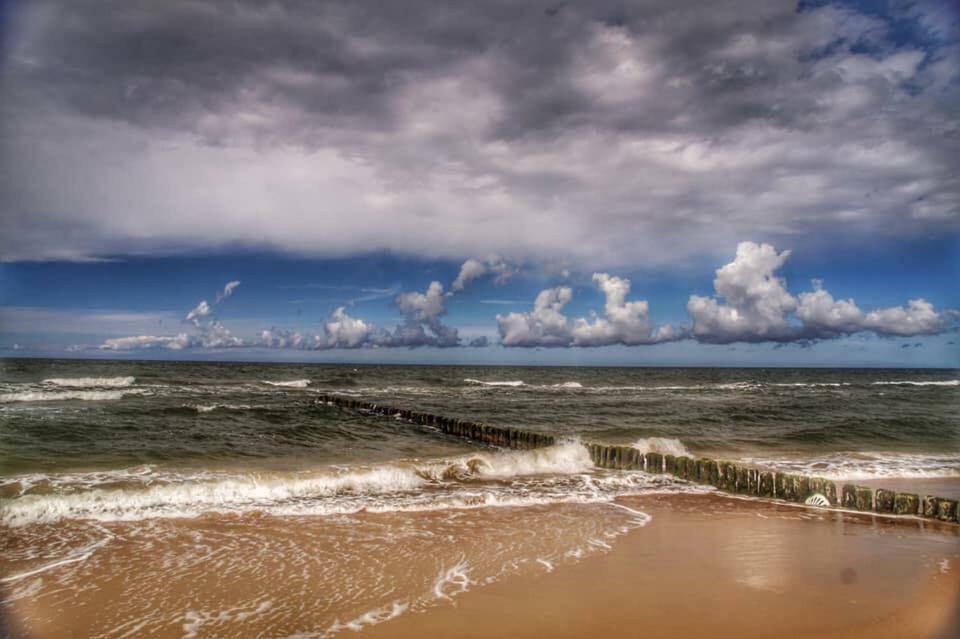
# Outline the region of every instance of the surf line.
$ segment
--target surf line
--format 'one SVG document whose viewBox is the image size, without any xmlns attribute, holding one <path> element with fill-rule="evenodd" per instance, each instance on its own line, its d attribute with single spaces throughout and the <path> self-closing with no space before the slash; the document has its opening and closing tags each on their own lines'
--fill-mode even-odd
<svg viewBox="0 0 960 639">
<path fill-rule="evenodd" d="M 585 443 L 593 464 L 604 469 L 639 470 L 656 474 L 669 474 L 690 482 L 710 485 L 722 491 L 742 495 L 782 500 L 795 503 L 889 516 L 917 517 L 949 523 L 960 523 L 960 511 L 957 500 L 846 484 L 839 487 L 828 479 L 755 468 L 733 462 L 641 451 L 631 446 Z M 387 406 L 347 397 L 323 394 L 318 400 L 341 408 L 404 419 L 416 424 L 433 427 L 444 433 L 497 447 L 526 450 L 556 445 L 557 440 L 554 436 Z"/>
</svg>

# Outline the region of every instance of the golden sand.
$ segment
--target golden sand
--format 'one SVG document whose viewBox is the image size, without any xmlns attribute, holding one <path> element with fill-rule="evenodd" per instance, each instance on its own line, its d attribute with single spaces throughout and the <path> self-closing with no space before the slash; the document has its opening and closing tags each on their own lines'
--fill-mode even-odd
<svg viewBox="0 0 960 639">
<path fill-rule="evenodd" d="M 912 520 L 896 522 L 709 495 L 630 498 L 620 501 L 653 515 L 652 524 L 627 536 L 606 554 L 550 574 L 524 576 L 462 595 L 455 604 L 420 615 L 405 616 L 372 629 L 368 636 L 382 638 L 431 637 L 709 637 L 713 639 L 788 638 L 960 638 L 960 538 L 957 526 L 922 524 Z"/>
<path fill-rule="evenodd" d="M 721 496 L 673 494 L 620 499 L 618 507 L 607 504 L 488 508 L 439 512 L 362 514 L 345 517 L 278 517 L 255 515 L 109 524 L 91 529 L 90 535 L 107 534 L 110 540 L 85 559 L 0 586 L 4 632 L 15 637 L 158 636 L 354 636 L 356 631 L 371 637 L 558 637 L 709 636 L 713 638 L 806 637 L 957 637 L 960 583 L 960 526 L 906 520 L 894 521 Z M 0 544 L 15 551 L 22 531 L 0 530 Z M 47 532 L 53 540 L 87 524 L 69 523 Z M 645 527 L 632 511 L 648 512 L 653 518 Z M 0 569 L 10 574 L 13 566 L 7 561 Z"/>
</svg>

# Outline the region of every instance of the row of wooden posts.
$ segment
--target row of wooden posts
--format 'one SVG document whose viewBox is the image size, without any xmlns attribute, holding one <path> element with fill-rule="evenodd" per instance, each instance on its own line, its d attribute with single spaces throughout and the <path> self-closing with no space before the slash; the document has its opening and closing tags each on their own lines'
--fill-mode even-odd
<svg viewBox="0 0 960 639">
<path fill-rule="evenodd" d="M 637 470 L 659 474 L 670 474 L 687 481 L 711 485 L 726 492 L 805 503 L 815 495 L 820 495 L 830 506 L 871 513 L 916 516 L 948 522 L 960 522 L 960 511 L 957 500 L 844 484 L 838 492 L 836 483 L 828 479 L 755 468 L 733 462 L 641 451 L 630 446 L 589 443 L 586 445 L 595 466 L 608 469 Z M 421 425 L 434 427 L 444 433 L 495 446 L 522 450 L 556 445 L 557 440 L 551 435 L 485 424 L 410 410 L 394 408 L 341 396 L 323 395 L 320 400 L 344 408 L 386 416 L 394 416 Z"/>
</svg>

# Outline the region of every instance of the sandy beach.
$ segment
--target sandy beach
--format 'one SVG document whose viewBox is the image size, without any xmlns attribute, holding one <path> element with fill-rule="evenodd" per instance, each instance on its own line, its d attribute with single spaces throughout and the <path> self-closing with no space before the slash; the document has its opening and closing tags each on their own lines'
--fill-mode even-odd
<svg viewBox="0 0 960 639">
<path fill-rule="evenodd" d="M 120 522 L 96 527 L 110 539 L 89 556 L 4 585 L 4 630 L 9 636 L 35 639 L 88 636 L 352 636 L 357 631 L 372 637 L 456 636 L 461 637 L 630 637 L 649 632 L 659 636 L 768 637 L 955 637 L 960 621 L 960 526 L 906 519 L 891 520 L 711 494 L 665 494 L 622 498 L 611 504 L 484 508 L 442 512 L 359 514 L 346 518 L 288 518 L 256 515 L 156 521 L 145 528 Z M 78 532 L 68 523 L 58 529 L 65 538 Z M 15 549 L 17 537 L 4 534 L 4 546 Z"/>
<path fill-rule="evenodd" d="M 460 596 L 454 605 L 434 609 L 430 614 L 405 616 L 373 629 L 368 636 L 397 638 L 431 636 L 486 637 L 562 637 L 709 636 L 719 638 L 945 638 L 960 637 L 960 527 L 847 515 L 711 495 L 626 498 L 619 501 L 653 515 L 651 524 L 626 536 L 609 553 L 553 573 L 529 575 Z"/>
</svg>

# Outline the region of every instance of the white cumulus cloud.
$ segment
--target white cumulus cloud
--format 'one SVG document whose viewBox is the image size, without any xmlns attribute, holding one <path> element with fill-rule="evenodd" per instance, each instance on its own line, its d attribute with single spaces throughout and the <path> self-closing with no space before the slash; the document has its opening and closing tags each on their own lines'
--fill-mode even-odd
<svg viewBox="0 0 960 639">
<path fill-rule="evenodd" d="M 213 308 L 206 300 L 202 300 L 185 316 L 184 321 L 191 324 L 198 331 L 194 334 L 182 333 L 172 336 L 139 335 L 107 339 L 99 348 L 103 350 L 145 350 L 161 348 L 176 350 L 195 348 L 233 348 L 250 345 L 244 340 L 235 336 L 217 319 L 207 319 L 213 314 Z M 232 281 L 226 284 L 222 292 L 217 294 L 215 304 L 229 296 L 240 282 Z"/>
<path fill-rule="evenodd" d="M 593 347 L 621 344 L 630 346 L 676 340 L 685 336 L 686 330 L 670 326 L 656 327 L 649 317 L 649 305 L 646 300 L 626 301 L 630 288 L 630 280 L 605 273 L 595 273 L 592 279 L 605 296 L 604 316 L 571 320 L 561 312 L 572 298 L 572 289 L 564 286 L 544 290 L 537 295 L 532 312 L 496 315 L 502 345 L 507 346 L 534 347 L 556 347 L 560 346 Z"/>
<path fill-rule="evenodd" d="M 785 282 L 774 275 L 791 254 L 788 250 L 778 253 L 772 245 L 742 242 L 738 245 L 734 261 L 718 269 L 714 281 L 716 296 L 724 298 L 722 303 L 715 297 L 704 297 L 693 295 L 689 298 L 687 309 L 693 319 L 693 334 L 699 341 L 724 343 L 739 341 L 759 341 L 789 339 L 794 332 L 786 316 L 796 309 L 796 299 L 787 291 Z"/>
<path fill-rule="evenodd" d="M 691 295 L 687 307 L 693 321 L 692 335 L 701 342 L 715 343 L 810 340 L 834 338 L 868 330 L 882 336 L 912 336 L 937 334 L 947 328 L 946 314 L 937 311 L 931 303 L 921 298 L 909 300 L 906 306 L 880 308 L 867 312 L 861 309 L 853 299 L 835 299 L 819 279 L 813 281 L 813 291 L 804 292 L 795 297 L 787 291 L 786 282 L 775 275 L 790 255 L 789 251 L 778 252 L 771 244 L 758 244 L 748 241 L 739 243 L 734 261 L 716 270 L 715 295 L 711 297 Z"/>
</svg>

